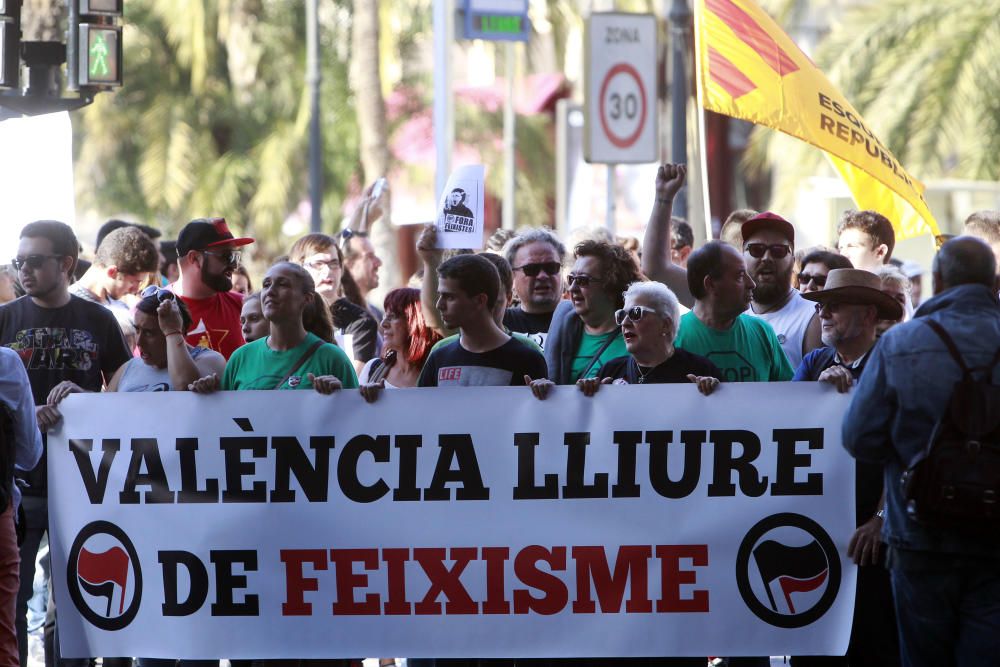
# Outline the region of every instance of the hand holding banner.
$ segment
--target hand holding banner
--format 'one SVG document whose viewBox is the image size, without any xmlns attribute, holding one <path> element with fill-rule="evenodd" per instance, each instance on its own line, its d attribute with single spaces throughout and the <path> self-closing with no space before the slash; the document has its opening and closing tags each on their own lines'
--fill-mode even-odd
<svg viewBox="0 0 1000 667">
<path fill-rule="evenodd" d="M 840 422 L 849 398 L 820 383 L 728 384 L 707 398 L 693 385 L 609 386 L 590 399 L 573 387 L 557 387 L 541 402 L 526 387 L 389 390 L 371 406 L 355 392 L 222 392 L 207 397 L 179 391 L 159 394 L 74 394 L 61 404 L 63 424 L 49 435 L 50 535 L 63 656 L 134 655 L 169 658 L 330 658 L 380 655 L 510 657 L 844 654 L 850 634 L 856 569 L 846 557 L 846 542 L 854 530 L 854 465 L 840 444 Z"/>
</svg>

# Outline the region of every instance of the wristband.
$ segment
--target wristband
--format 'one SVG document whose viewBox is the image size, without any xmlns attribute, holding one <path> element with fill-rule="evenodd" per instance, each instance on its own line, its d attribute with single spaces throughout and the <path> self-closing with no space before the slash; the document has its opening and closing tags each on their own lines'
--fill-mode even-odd
<svg viewBox="0 0 1000 667">
<path fill-rule="evenodd" d="M 169 337 L 171 335 L 182 335 L 180 331 L 179 330 L 175 330 L 173 331 L 167 332 L 163 332 L 165 337 Z"/>
<path fill-rule="evenodd" d="M 656 200 L 657 203 L 667 205 L 672 204 L 672 200 L 667 198 L 657 197 Z"/>
</svg>

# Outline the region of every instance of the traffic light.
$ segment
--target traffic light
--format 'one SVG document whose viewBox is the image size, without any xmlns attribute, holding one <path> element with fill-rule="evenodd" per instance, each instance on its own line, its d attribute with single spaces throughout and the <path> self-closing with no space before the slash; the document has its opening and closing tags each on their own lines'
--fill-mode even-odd
<svg viewBox="0 0 1000 667">
<path fill-rule="evenodd" d="M 0 0 L 0 89 L 7 88 L 17 88 L 19 82 L 20 62 L 19 52 L 20 40 L 20 18 L 21 0 Z"/>
<path fill-rule="evenodd" d="M 86 88 L 98 90 L 122 86 L 122 29 L 117 21 L 122 15 L 122 0 L 70 0 L 70 33 L 68 37 L 68 50 L 70 54 L 70 88 L 75 89 Z"/>
</svg>

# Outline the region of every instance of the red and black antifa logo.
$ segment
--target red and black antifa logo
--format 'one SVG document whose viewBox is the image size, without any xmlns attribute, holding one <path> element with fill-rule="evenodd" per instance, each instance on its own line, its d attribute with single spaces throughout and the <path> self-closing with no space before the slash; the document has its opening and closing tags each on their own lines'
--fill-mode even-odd
<svg viewBox="0 0 1000 667">
<path fill-rule="evenodd" d="M 767 517 L 751 528 L 741 544 L 736 560 L 736 574 L 739 591 L 751 611 L 765 622 L 781 628 L 799 628 L 813 623 L 829 610 L 838 594 L 841 577 L 841 563 L 832 539 L 818 523 L 802 515 L 791 513 L 782 513 Z"/>
<path fill-rule="evenodd" d="M 135 547 L 122 529 L 106 521 L 95 521 L 85 526 L 77 536 L 69 553 L 67 569 L 67 587 L 74 604 L 85 619 L 98 628 L 110 631 L 119 630 L 127 626 L 135 617 L 139 609 L 142 591 L 141 569 Z"/>
</svg>

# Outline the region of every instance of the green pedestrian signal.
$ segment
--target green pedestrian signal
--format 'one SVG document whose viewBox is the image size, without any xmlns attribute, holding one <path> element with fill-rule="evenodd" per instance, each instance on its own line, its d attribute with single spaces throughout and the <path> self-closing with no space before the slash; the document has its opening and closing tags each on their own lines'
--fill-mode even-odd
<svg viewBox="0 0 1000 667">
<path fill-rule="evenodd" d="M 79 63 L 79 84 L 85 86 L 97 86 L 104 87 L 121 85 L 121 28 L 117 26 L 90 24 L 80 24 L 80 46 L 81 44 Z"/>
<path fill-rule="evenodd" d="M 122 85 L 123 71 L 122 27 L 120 23 L 123 7 L 123 0 L 67 0 L 69 10 L 70 38 L 67 43 L 67 61 L 69 74 L 67 88 L 88 95 Z"/>
<path fill-rule="evenodd" d="M 90 79 L 95 80 L 105 79 L 109 75 L 110 71 L 108 64 L 108 55 L 109 51 L 106 36 L 99 32 L 95 32 L 92 36 L 92 43 L 90 44 L 89 51 L 90 62 L 89 67 Z"/>
</svg>

